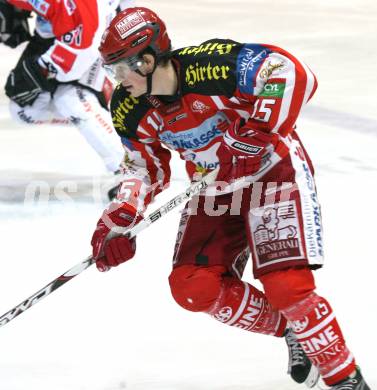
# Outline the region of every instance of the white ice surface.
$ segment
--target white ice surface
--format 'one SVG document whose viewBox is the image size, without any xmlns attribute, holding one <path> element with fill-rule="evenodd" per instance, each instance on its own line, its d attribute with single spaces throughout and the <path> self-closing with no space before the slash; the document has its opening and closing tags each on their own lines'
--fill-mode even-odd
<svg viewBox="0 0 377 390">
<path fill-rule="evenodd" d="M 305 387 L 293 384 L 286 374 L 287 353 L 283 340 L 248 333 L 220 324 L 204 315 L 186 312 L 175 305 L 170 295 L 167 282 L 179 213 L 173 212 L 138 237 L 138 253 L 134 260 L 106 274 L 100 274 L 92 267 L 10 323 L 0 329 L 0 390 L 271 390 L 293 390 Z M 271 43 L 282 46 L 305 60 L 318 75 L 319 91 L 298 122 L 298 130 L 316 166 L 318 189 L 323 211 L 327 263 L 324 269 L 316 272 L 318 292 L 328 298 L 334 308 L 347 340 L 372 389 L 377 389 L 377 344 L 375 332 L 377 322 L 376 287 L 377 262 L 376 247 L 377 139 L 376 88 L 377 83 L 376 24 L 377 5 L 373 0 L 288 1 L 258 0 L 172 2 L 167 0 L 155 2 L 148 0 L 143 5 L 154 7 L 166 21 L 176 46 L 199 42 L 210 37 L 230 37 L 238 40 Z M 92 182 L 106 177 L 101 162 L 73 128 L 27 128 L 13 124 L 7 113 L 6 98 L 0 94 L 0 263 L 0 314 L 4 313 L 90 254 L 90 237 L 104 204 L 90 192 Z M 64 180 L 78 183 L 79 192 L 62 201 L 63 187 L 50 202 L 23 202 L 26 185 L 31 179 L 42 180 L 53 190 Z M 17 52 L 0 46 L 0 85 L 4 84 L 7 73 L 17 59 Z M 176 160 L 175 181 L 162 199 L 170 198 L 186 186 Z M 251 282 L 251 269 L 247 268 L 245 278 Z"/>
</svg>

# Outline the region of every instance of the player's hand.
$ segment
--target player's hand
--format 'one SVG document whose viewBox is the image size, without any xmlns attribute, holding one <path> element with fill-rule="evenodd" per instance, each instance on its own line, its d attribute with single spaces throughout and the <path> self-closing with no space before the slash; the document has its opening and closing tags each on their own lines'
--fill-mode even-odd
<svg viewBox="0 0 377 390">
<path fill-rule="evenodd" d="M 0 41 L 6 45 L 12 48 L 16 47 L 21 43 L 31 38 L 27 19 L 30 17 L 30 12 L 19 9 L 10 4 L 6 1 L 0 0 Z"/>
<path fill-rule="evenodd" d="M 241 177 L 254 174 L 260 169 L 261 165 L 262 157 L 265 153 L 268 145 L 273 142 L 274 137 L 272 135 L 255 130 L 249 127 L 241 117 L 230 124 L 228 128 L 224 134 L 223 139 L 217 153 L 220 163 L 220 169 L 216 179 L 219 181 L 224 181 L 228 182 Z"/>
<path fill-rule="evenodd" d="M 51 93 L 55 91 L 57 84 L 53 73 L 39 64 L 38 57 L 27 57 L 21 62 L 9 74 L 5 87 L 6 95 L 12 100 L 22 107 L 33 104 L 41 92 L 46 91 Z"/>
<path fill-rule="evenodd" d="M 103 213 L 97 224 L 96 229 L 92 237 L 91 243 L 93 251 L 92 255 L 96 262 L 97 269 L 102 272 L 107 270 L 112 267 L 115 267 L 124 262 L 131 259 L 134 255 L 136 250 L 136 242 L 135 238 L 130 239 L 126 236 L 119 233 L 119 228 L 130 228 L 142 219 L 141 215 L 137 215 L 136 211 L 133 207 L 126 203 L 122 203 L 113 202 L 109 206 Z M 118 229 L 118 234 L 114 233 Z"/>
</svg>

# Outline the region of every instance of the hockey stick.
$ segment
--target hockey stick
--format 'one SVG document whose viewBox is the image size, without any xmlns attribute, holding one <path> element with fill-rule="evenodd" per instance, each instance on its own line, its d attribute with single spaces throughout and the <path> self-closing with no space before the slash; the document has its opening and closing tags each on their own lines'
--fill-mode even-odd
<svg viewBox="0 0 377 390">
<path fill-rule="evenodd" d="M 0 327 L 6 324 L 25 311 L 37 303 L 57 289 L 92 265 L 95 261 L 90 255 L 88 258 L 73 267 L 28 298 L 10 310 L 0 317 Z M 176 196 L 168 202 L 142 220 L 136 225 L 130 229 L 122 233 L 134 237 L 143 230 L 169 212 L 194 196 L 206 188 L 215 181 L 218 172 L 218 168 L 203 177 L 201 180 L 192 184 L 183 192 Z"/>
</svg>

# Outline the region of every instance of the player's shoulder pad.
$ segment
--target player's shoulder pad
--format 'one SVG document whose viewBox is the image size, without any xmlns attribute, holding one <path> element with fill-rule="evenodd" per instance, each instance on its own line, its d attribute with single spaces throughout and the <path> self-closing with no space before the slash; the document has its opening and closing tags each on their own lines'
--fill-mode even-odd
<svg viewBox="0 0 377 390">
<path fill-rule="evenodd" d="M 250 94 L 254 94 L 254 87 L 256 83 L 256 79 L 257 75 L 260 70 L 261 66 L 266 59 L 272 51 L 272 50 L 269 46 L 261 44 L 246 43 L 241 45 L 237 58 L 237 86 L 241 93 Z"/>
<path fill-rule="evenodd" d="M 114 90 L 111 100 L 110 109 L 114 128 L 120 137 L 137 138 L 136 133 L 138 125 L 149 109 L 150 108 L 142 98 L 134 98 L 120 83 Z"/>
<path fill-rule="evenodd" d="M 213 38 L 202 43 L 196 46 L 189 46 L 178 49 L 174 51 L 174 55 L 178 55 L 179 57 L 188 56 L 200 57 L 203 56 L 221 56 L 232 53 L 238 49 L 236 48 L 242 44 L 232 40 L 226 39 Z"/>
<path fill-rule="evenodd" d="M 242 46 L 240 43 L 230 40 L 215 38 L 204 42 L 196 46 L 190 46 L 174 51 L 173 56 L 180 64 L 181 72 L 181 83 L 183 93 L 196 93 L 206 95 L 221 95 L 232 96 L 236 87 L 236 61 L 239 51 Z"/>
</svg>

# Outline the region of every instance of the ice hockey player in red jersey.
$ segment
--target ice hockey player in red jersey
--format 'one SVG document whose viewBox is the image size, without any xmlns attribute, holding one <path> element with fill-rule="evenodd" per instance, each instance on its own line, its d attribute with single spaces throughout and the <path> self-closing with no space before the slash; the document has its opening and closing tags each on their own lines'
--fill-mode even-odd
<svg viewBox="0 0 377 390">
<path fill-rule="evenodd" d="M 311 70 L 287 51 L 271 45 L 245 44 L 223 39 L 211 39 L 201 44 L 172 51 L 165 25 L 153 11 L 143 8 L 133 8 L 120 13 L 112 22 L 102 37 L 100 51 L 105 65 L 120 83 L 113 94 L 111 108 L 114 125 L 127 151 L 124 181 L 116 200 L 104 212 L 92 237 L 93 254 L 99 271 L 114 267 L 132 258 L 136 249 L 136 241 L 123 236 L 106 239 L 111 227 L 127 227 L 141 219 L 145 209 L 170 180 L 170 150 L 176 150 L 186 162 L 187 172 L 191 177 L 218 168 L 217 194 L 207 192 L 189 202 L 181 216 L 169 282 L 172 294 L 176 302 L 186 310 L 207 313 L 220 322 L 246 330 L 279 337 L 285 335 L 293 358 L 291 377 L 299 382 L 305 381 L 311 365 L 317 368 L 325 383 L 333 389 L 369 390 L 346 342 L 331 306 L 325 298 L 317 294 L 312 271 L 323 265 L 323 252 L 321 219 L 311 162 L 296 132 L 296 121 L 302 107 L 315 93 L 317 82 Z M 254 277 L 261 281 L 264 292 L 241 280 L 246 261 L 251 252 Z"/>
<path fill-rule="evenodd" d="M 53 124 L 74 124 L 86 140 L 102 159 L 109 172 L 117 172 L 124 154 L 123 147 L 112 125 L 108 109 L 108 104 L 113 88 L 112 84 L 101 66 L 98 47 L 102 34 L 108 23 L 116 14 L 117 7 L 125 8 L 134 4 L 132 0 L 116 0 L 110 1 L 84 0 L 54 1 L 48 0 L 38 1 L 0 0 L 0 42 L 14 48 L 24 41 L 29 41 L 14 69 L 10 72 L 4 89 L 10 100 L 10 111 L 13 118 L 26 125 Z M 35 15 L 35 30 L 32 36 L 29 32 L 27 19 L 31 12 Z"/>
</svg>

